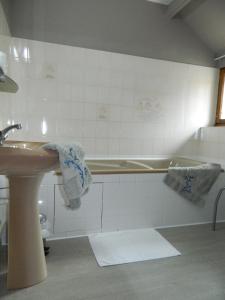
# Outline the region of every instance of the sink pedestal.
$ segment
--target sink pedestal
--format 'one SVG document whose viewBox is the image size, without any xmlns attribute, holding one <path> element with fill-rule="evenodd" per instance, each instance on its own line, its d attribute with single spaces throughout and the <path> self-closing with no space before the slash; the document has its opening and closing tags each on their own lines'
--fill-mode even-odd
<svg viewBox="0 0 225 300">
<path fill-rule="evenodd" d="M 22 288 L 34 285 L 44 280 L 47 275 L 45 259 L 39 218 L 38 201 L 38 193 L 41 181 L 44 174 L 58 168 L 59 164 L 59 159 L 57 151 L 45 150 L 42 146 L 46 143 L 37 142 L 13 141 L 9 141 L 0 147 L 0 174 L 8 177 L 9 181 L 9 191 L 10 195 L 9 204 L 9 216 L 8 221 L 9 225 L 8 252 L 8 270 L 7 287 L 10 289 Z"/>
<path fill-rule="evenodd" d="M 9 209 L 9 221 L 8 254 L 8 268 L 7 287 L 10 289 L 14 289 L 28 287 L 36 284 L 44 280 L 47 275 L 46 263 L 44 254 L 39 217 L 38 200 L 38 192 L 43 175 L 37 174 L 29 176 L 22 176 L 12 175 L 8 176 L 10 192 Z"/>
</svg>

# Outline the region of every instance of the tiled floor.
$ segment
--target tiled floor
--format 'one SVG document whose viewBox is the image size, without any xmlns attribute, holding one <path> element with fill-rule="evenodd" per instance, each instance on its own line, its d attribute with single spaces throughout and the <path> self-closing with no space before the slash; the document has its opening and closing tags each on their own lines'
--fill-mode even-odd
<svg viewBox="0 0 225 300">
<path fill-rule="evenodd" d="M 40 284 L 30 288 L 16 291 L 7 291 L 5 287 L 5 277 L 1 276 L 1 287 L 0 298 L 10 300 L 85 300 L 181 300 L 225 300 L 225 224 L 221 224 L 216 232 L 212 232 L 210 226 L 206 225 L 166 229 L 160 230 L 160 233 L 172 243 L 182 254 L 182 256 L 157 260 L 134 263 L 110 267 L 101 268 L 97 265 L 87 238 L 81 238 L 56 241 L 50 242 L 51 250 L 50 254 L 47 258 L 48 272 L 48 276 L 47 280 Z M 3 271 L 3 260 L 4 255 L 1 255 L 1 266 Z"/>
</svg>

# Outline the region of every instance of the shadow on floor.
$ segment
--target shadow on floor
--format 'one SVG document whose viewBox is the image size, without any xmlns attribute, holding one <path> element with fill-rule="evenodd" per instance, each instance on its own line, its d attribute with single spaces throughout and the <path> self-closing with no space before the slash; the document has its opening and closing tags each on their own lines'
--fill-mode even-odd
<svg viewBox="0 0 225 300">
<path fill-rule="evenodd" d="M 7 295 L 10 295 L 16 292 L 17 291 L 9 290 L 7 288 L 7 273 L 3 273 L 1 274 L 0 272 L 0 298 Z"/>
</svg>

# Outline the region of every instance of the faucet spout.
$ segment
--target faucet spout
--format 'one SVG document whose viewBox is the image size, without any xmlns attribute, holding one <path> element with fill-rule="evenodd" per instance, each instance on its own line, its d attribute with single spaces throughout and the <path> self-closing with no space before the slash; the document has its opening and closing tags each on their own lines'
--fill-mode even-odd
<svg viewBox="0 0 225 300">
<path fill-rule="evenodd" d="M 16 130 L 22 129 L 22 125 L 19 123 L 20 124 L 15 124 L 7 127 L 0 131 L 0 145 L 3 145 L 4 141 L 6 140 L 8 136 L 8 132 L 9 132 L 14 129 L 18 129 Z"/>
</svg>

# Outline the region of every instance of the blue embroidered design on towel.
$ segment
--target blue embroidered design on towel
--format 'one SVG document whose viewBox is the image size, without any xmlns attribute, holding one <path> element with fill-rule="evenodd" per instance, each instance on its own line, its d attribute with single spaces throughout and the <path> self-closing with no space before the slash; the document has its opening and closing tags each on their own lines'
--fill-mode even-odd
<svg viewBox="0 0 225 300">
<path fill-rule="evenodd" d="M 66 166 L 70 168 L 73 167 L 75 171 L 77 169 L 80 175 L 82 187 L 84 186 L 84 171 L 86 175 L 87 173 L 87 171 L 85 167 L 83 171 L 81 167 L 79 164 L 79 159 L 77 158 L 75 153 L 73 153 L 73 149 L 71 148 L 70 147 L 70 152 L 69 154 L 70 158 L 65 160 L 64 163 Z"/>
<path fill-rule="evenodd" d="M 185 181 L 185 185 L 182 190 L 182 192 L 192 193 L 192 180 L 196 177 L 192 176 L 186 176 L 184 177 Z"/>
</svg>

